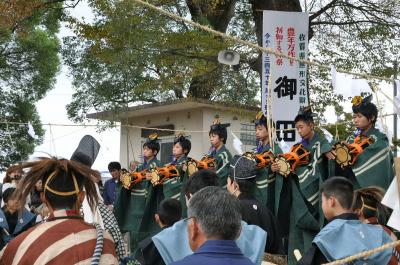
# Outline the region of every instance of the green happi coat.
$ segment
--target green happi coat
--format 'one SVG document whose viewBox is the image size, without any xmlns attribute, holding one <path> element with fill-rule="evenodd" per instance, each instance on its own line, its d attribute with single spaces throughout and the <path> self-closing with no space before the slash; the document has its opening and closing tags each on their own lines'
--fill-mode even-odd
<svg viewBox="0 0 400 265">
<path fill-rule="evenodd" d="M 319 185 L 328 177 L 328 160 L 323 154 L 333 149 L 326 139 L 315 133 L 314 136 L 308 144 L 304 142 L 305 147 L 310 153 L 310 161 L 308 165 L 300 166 L 296 167 L 295 172 L 291 174 L 286 178 L 277 175 L 275 189 L 276 194 L 275 201 L 276 205 L 278 224 L 282 226 L 286 226 L 286 228 L 280 229 L 285 236 L 288 236 L 288 256 L 289 264 L 295 264 L 296 260 L 293 254 L 294 249 L 299 249 L 301 253 L 305 253 L 310 247 L 313 239 L 320 229 L 323 224 L 324 217 L 320 205 Z"/>
<path fill-rule="evenodd" d="M 179 172 L 179 177 L 170 179 L 164 182 L 163 187 L 164 198 L 173 198 L 179 200 L 180 200 L 182 208 L 182 217 L 186 217 L 186 201 L 184 192 L 182 191 L 183 187 L 186 182 L 188 178 L 188 173 L 182 170 L 183 166 L 187 163 L 189 157 L 185 156 L 180 157 L 178 160 L 173 162 L 176 166 Z"/>
<path fill-rule="evenodd" d="M 230 169 L 230 162 L 232 158 L 231 154 L 227 148 L 223 145 L 222 145 L 219 150 L 216 150 L 211 153 L 211 157 L 215 158 L 216 162 L 216 173 L 218 176 L 219 185 L 222 187 L 226 187 L 227 183 L 227 179 L 229 175 Z"/>
<path fill-rule="evenodd" d="M 154 223 L 154 215 L 149 220 L 149 215 L 145 215 L 145 210 L 152 192 L 151 188 L 152 188 L 150 181 L 143 181 L 136 185 L 130 190 L 124 189 L 119 181 L 116 190 L 116 199 L 114 205 L 114 213 L 117 219 L 121 232 L 124 233 L 129 232 L 130 238 L 130 247 L 131 253 L 133 253 L 139 242 L 148 236 L 153 232 L 148 226 L 144 225 L 148 222 Z M 138 165 L 136 171 L 139 172 L 145 169 L 150 169 L 159 166 L 160 162 L 155 158 L 143 164 Z"/>
<path fill-rule="evenodd" d="M 270 209 L 272 213 L 275 213 L 275 184 L 276 174 L 271 171 L 270 166 L 266 168 L 257 169 L 256 184 L 256 188 L 254 192 L 255 198 L 261 203 L 266 206 Z M 277 143 L 274 143 L 274 152 L 273 150 L 274 155 L 282 154 L 282 150 Z M 261 150 L 259 150 L 259 154 L 265 152 L 271 149 L 270 144 L 265 144 L 267 145 L 263 145 Z"/>
<path fill-rule="evenodd" d="M 345 169 L 343 175 L 350 178 L 354 185 L 355 189 L 368 187 L 369 186 L 379 186 L 386 191 L 394 177 L 393 156 L 390 148 L 388 139 L 386 135 L 375 128 L 371 128 L 366 132 L 362 134 L 368 137 L 372 137 L 374 141 L 372 144 L 365 148 L 363 152 L 358 157 L 354 165 L 346 171 Z M 354 143 L 355 136 L 352 135 L 345 140 L 349 143 Z"/>
</svg>

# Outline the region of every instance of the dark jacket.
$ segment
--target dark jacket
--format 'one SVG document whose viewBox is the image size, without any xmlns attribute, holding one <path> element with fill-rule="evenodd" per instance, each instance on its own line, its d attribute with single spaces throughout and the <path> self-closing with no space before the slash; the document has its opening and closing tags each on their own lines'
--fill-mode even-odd
<svg viewBox="0 0 400 265">
<path fill-rule="evenodd" d="M 138 243 L 138 248 L 134 254 L 134 258 L 142 265 L 166 265 L 155 245 L 152 239 L 152 237 L 149 237 L 145 239 Z"/>
<path fill-rule="evenodd" d="M 0 232 L 1 236 L 0 243 L 0 249 L 2 249 L 10 240 L 14 238 L 21 233 L 25 231 L 31 227 L 35 225 L 36 216 L 24 208 L 21 216 L 18 212 L 14 212 L 16 213 L 11 214 L 4 210 L 5 208 L 4 206 L 0 211 Z"/>
<path fill-rule="evenodd" d="M 117 181 L 116 182 L 113 178 L 111 179 L 110 179 L 105 182 L 103 196 L 105 206 L 106 205 L 113 205 L 115 200 L 116 193 L 116 189 Z"/>
<path fill-rule="evenodd" d="M 273 254 L 281 254 L 282 250 L 279 238 L 277 231 L 276 222 L 274 217 L 270 210 L 259 202 L 253 195 L 241 193 L 238 197 L 241 206 L 241 210 L 242 220 L 251 225 L 256 225 L 260 227 L 267 232 L 267 240 L 265 248 L 265 252 Z"/>
</svg>

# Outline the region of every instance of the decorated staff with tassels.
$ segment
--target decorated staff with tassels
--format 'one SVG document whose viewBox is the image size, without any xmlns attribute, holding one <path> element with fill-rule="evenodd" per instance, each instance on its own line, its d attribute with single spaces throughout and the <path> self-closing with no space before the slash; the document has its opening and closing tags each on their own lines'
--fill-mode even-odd
<svg viewBox="0 0 400 265">
<path fill-rule="evenodd" d="M 229 174 L 230 166 L 230 162 L 232 158 L 231 154 L 225 145 L 227 140 L 227 129 L 225 129 L 231 125 L 229 123 L 225 124 L 221 124 L 220 119 L 215 119 L 210 127 L 209 136 L 211 147 L 209 155 L 216 160 L 216 172 L 218 176 L 219 183 L 221 187 L 226 187 L 227 179 Z"/>
<path fill-rule="evenodd" d="M 296 260 L 293 254 L 294 249 L 298 249 L 302 253 L 309 248 L 314 237 L 319 231 L 323 222 L 323 216 L 320 210 L 320 205 L 319 186 L 322 181 L 327 178 L 328 168 L 328 157 L 332 155 L 331 150 L 331 146 L 327 140 L 314 131 L 314 125 L 313 114 L 310 107 L 301 108 L 295 119 L 295 126 L 297 131 L 302 138 L 301 142 L 294 145 L 289 153 L 280 155 L 273 165 L 279 172 L 275 181 L 275 199 L 277 211 L 278 228 L 281 235 L 287 243 L 289 264 L 295 264 Z"/>
<path fill-rule="evenodd" d="M 130 187 L 124 187 L 119 183 L 117 187 L 116 198 L 114 205 L 114 212 L 119 224 L 122 233 L 129 232 L 130 238 L 130 244 L 131 252 L 133 252 L 139 242 L 148 236 L 152 233 L 157 232 L 159 228 L 154 220 L 154 215 L 158 202 L 162 200 L 162 190 L 155 190 L 150 182 L 151 178 L 150 170 L 159 166 L 160 166 L 160 161 L 156 157 L 160 149 L 160 145 L 158 142 L 158 135 L 155 133 L 150 135 L 143 145 L 143 154 L 144 162 L 136 167 L 136 172 L 134 182 Z M 121 183 L 124 183 L 125 181 L 121 179 Z"/>
<path fill-rule="evenodd" d="M 186 216 L 186 204 L 185 195 L 182 191 L 183 186 L 186 182 L 188 177 L 187 166 L 188 159 L 188 155 L 191 149 L 191 142 L 182 132 L 175 137 L 174 141 L 173 150 L 173 155 L 174 159 L 173 162 L 166 166 L 174 166 L 176 169 L 178 175 L 175 177 L 166 179 L 163 183 L 163 190 L 165 198 L 173 198 L 179 200 L 181 203 L 183 211 L 182 212 L 183 216 Z"/>
<path fill-rule="evenodd" d="M 42 158 L 33 162 L 24 163 L 18 168 L 28 170 L 27 174 L 21 181 L 17 190 L 16 199 L 24 205 L 28 196 L 36 183 L 40 180 L 44 183 L 41 198 L 50 211 L 50 215 L 45 222 L 37 225 L 21 234 L 12 240 L 0 254 L 0 264 L 114 264 L 118 264 L 114 243 L 110 235 L 97 224 L 94 226 L 85 222 L 80 212 L 80 208 L 85 197 L 92 209 L 96 206 L 98 199 L 95 182 L 100 178 L 99 172 L 91 169 L 85 165 L 71 160 L 51 158 Z"/>
<path fill-rule="evenodd" d="M 256 188 L 254 196 L 260 202 L 265 206 L 267 206 L 272 213 L 275 213 L 275 181 L 276 173 L 278 168 L 271 168 L 271 163 L 265 167 L 257 166 L 256 184 Z M 267 119 L 261 110 L 257 115 L 255 119 L 255 127 L 257 143 L 257 148 L 256 153 L 260 155 L 269 152 L 275 157 L 277 155 L 282 153 L 282 151 L 278 144 L 274 140 L 274 138 L 271 139 L 269 130 L 268 132 Z"/>
<path fill-rule="evenodd" d="M 335 174 L 339 176 L 344 176 L 349 179 L 356 188 L 362 188 L 374 185 L 387 190 L 394 176 L 393 157 L 387 136 L 375 127 L 378 115 L 378 109 L 371 101 L 373 96 L 363 97 L 359 96 L 354 97 L 352 101 L 353 105 L 353 122 L 356 128 L 355 133 L 347 138 L 345 142 L 342 142 L 335 145 L 336 157 L 336 163 Z"/>
</svg>

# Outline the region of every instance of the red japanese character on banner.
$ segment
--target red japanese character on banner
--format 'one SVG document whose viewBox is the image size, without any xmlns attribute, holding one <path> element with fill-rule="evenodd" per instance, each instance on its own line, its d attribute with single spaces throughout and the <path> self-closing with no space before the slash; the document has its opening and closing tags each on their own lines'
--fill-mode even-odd
<svg viewBox="0 0 400 265">
<path fill-rule="evenodd" d="M 275 33 L 275 37 L 276 47 L 277 52 L 282 53 L 282 49 L 283 33 L 283 27 L 276 27 Z M 281 57 L 277 56 L 276 57 L 276 65 L 280 65 L 279 66 L 283 65 L 283 59 Z"/>
<path fill-rule="evenodd" d="M 295 31 L 294 27 L 288 27 L 287 32 L 288 50 L 288 56 L 295 57 L 296 57 L 295 46 Z M 290 66 L 293 66 L 294 64 L 294 60 L 289 60 Z"/>
</svg>

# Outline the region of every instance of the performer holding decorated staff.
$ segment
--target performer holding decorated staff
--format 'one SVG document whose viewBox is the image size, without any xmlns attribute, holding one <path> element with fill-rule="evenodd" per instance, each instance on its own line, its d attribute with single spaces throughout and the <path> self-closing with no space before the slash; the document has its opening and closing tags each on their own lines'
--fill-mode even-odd
<svg viewBox="0 0 400 265">
<path fill-rule="evenodd" d="M 336 175 L 346 176 L 356 188 L 361 188 L 373 185 L 378 186 L 386 190 L 389 186 L 394 176 L 393 161 L 393 157 L 387 136 L 375 127 L 378 115 L 377 107 L 371 102 L 372 95 L 365 98 L 358 96 L 354 97 L 352 101 L 353 105 L 353 122 L 356 128 L 354 135 L 349 136 L 346 141 L 336 145 Z"/>
<path fill-rule="evenodd" d="M 231 154 L 225 145 L 227 140 L 227 129 L 225 129 L 231 125 L 229 124 L 221 124 L 217 118 L 210 127 L 209 136 L 210 141 L 211 145 L 210 156 L 216 159 L 216 172 L 218 176 L 220 187 L 226 187 L 226 183 L 230 168 L 230 161 L 232 158 Z"/>
<path fill-rule="evenodd" d="M 272 170 L 270 164 L 269 166 L 260 168 L 257 169 L 256 182 L 256 188 L 254 192 L 254 196 L 261 204 L 266 206 L 275 214 L 275 173 L 277 172 L 277 168 L 275 166 L 275 171 Z M 277 143 L 273 140 L 272 136 L 272 132 L 269 132 L 268 129 L 267 119 L 261 110 L 257 115 L 255 121 L 255 125 L 257 144 L 257 154 L 262 154 L 266 152 L 270 151 L 272 155 L 282 154 L 282 151 Z M 272 144 L 270 141 L 270 137 L 271 138 Z M 271 123 L 272 126 L 272 120 Z"/>
<path fill-rule="evenodd" d="M 313 238 L 318 233 L 323 222 L 323 217 L 320 211 L 319 184 L 328 177 L 328 157 L 332 155 L 330 151 L 331 147 L 327 140 L 319 135 L 314 129 L 313 115 L 310 108 L 301 108 L 295 119 L 295 126 L 302 139 L 300 143 L 295 144 L 292 148 L 290 153 L 279 156 L 275 163 L 271 166 L 272 170 L 279 170 L 279 174 L 284 177 L 277 177 L 275 188 L 276 204 L 278 209 L 277 216 L 278 229 L 286 244 L 287 243 L 289 264 L 295 264 L 296 260 L 293 254 L 294 249 L 299 249 L 302 253 L 310 247 Z"/>
<path fill-rule="evenodd" d="M 177 177 L 171 178 L 164 181 L 163 186 L 164 198 L 173 198 L 179 200 L 181 204 L 183 210 L 182 212 L 185 217 L 186 215 L 186 204 L 185 195 L 182 191 L 183 184 L 187 182 L 188 174 L 186 170 L 188 158 L 188 155 L 191 149 L 191 143 L 189 139 L 182 134 L 178 134 L 174 140 L 173 153 L 174 161 L 169 165 L 175 166 L 178 174 L 180 174 Z"/>
<path fill-rule="evenodd" d="M 138 242 L 142 240 L 158 229 L 157 225 L 153 219 L 156 208 L 152 210 L 149 208 L 154 208 L 154 203 L 157 207 L 157 192 L 154 191 L 150 181 L 151 177 L 150 169 L 160 166 L 160 162 L 156 157 L 160 149 L 160 145 L 157 140 L 157 134 L 151 134 L 143 145 L 143 151 L 144 163 L 137 166 L 136 170 L 135 181 L 131 187 L 123 187 L 120 183 L 117 187 L 117 191 L 115 205 L 115 215 L 118 221 L 122 233 L 129 232 L 130 238 L 130 247 L 132 252 L 136 247 Z M 127 182 L 122 179 L 121 183 L 123 184 Z M 122 178 L 130 176 L 123 175 Z"/>
</svg>

